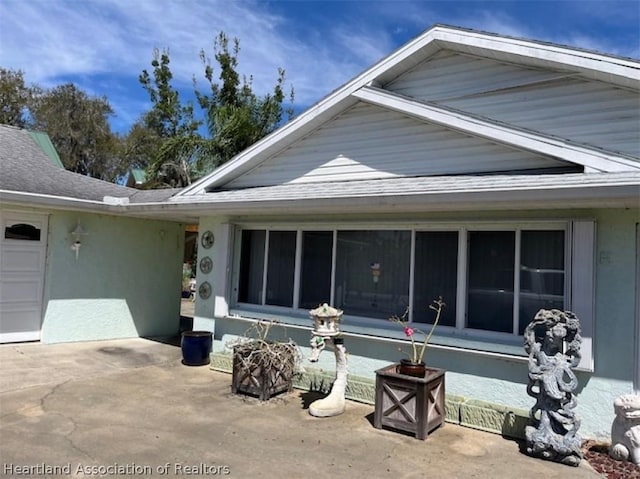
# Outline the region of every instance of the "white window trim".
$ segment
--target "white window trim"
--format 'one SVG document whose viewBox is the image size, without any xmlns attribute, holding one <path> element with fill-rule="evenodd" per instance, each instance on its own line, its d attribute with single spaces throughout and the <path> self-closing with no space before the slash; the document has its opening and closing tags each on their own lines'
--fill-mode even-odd
<svg viewBox="0 0 640 479">
<path fill-rule="evenodd" d="M 261 305 L 266 305 L 267 286 L 268 274 L 269 247 L 270 237 L 270 230 L 267 230 L 265 236 L 265 242 L 263 258 L 263 275 L 262 282 L 261 301 Z"/>
<path fill-rule="evenodd" d="M 301 272 L 302 258 L 302 242 L 303 230 L 298 230 L 296 233 L 296 248 L 295 257 L 294 272 Z M 294 274 L 293 301 L 293 310 L 299 309 L 299 301 L 301 282 L 301 274 Z"/>
<path fill-rule="evenodd" d="M 582 337 L 580 369 L 594 371 L 593 339 L 595 328 L 595 285 L 596 263 L 595 259 L 596 253 L 596 223 L 592 220 L 575 220 L 570 223 L 570 255 L 571 259 L 569 277 L 570 291 L 567 309 L 573 311 L 580 320 Z"/>
<path fill-rule="evenodd" d="M 467 290 L 468 289 L 467 280 L 468 250 L 467 244 L 468 232 L 467 228 L 462 227 L 459 231 L 458 240 L 458 254 L 457 277 L 457 287 L 456 309 L 457 313 L 456 324 L 456 331 L 461 332 L 465 329 L 464 325 L 466 316 Z M 460 316 L 462 316 L 462 320 L 458 320 Z"/>
</svg>

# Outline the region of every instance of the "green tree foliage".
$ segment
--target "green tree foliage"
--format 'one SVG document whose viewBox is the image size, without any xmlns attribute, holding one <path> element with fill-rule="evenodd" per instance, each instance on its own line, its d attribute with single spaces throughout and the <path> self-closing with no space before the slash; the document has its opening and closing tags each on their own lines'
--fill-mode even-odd
<svg viewBox="0 0 640 479">
<path fill-rule="evenodd" d="M 141 166 L 146 162 L 149 187 L 184 187 L 234 156 L 278 127 L 286 116 L 292 117 L 292 108 L 283 108 L 285 71 L 279 68 L 277 80 L 272 92 L 261 97 L 253 92 L 252 79 L 240 78 L 238 68 L 239 41 L 234 38 L 231 50 L 226 34 L 220 33 L 214 43 L 214 57 L 219 69 L 218 80 L 214 79 L 214 68 L 203 50 L 200 55 L 209 92 L 201 92 L 194 77 L 194 91 L 203 119 L 196 119 L 192 102 L 182 103 L 178 92 L 172 84 L 173 75 L 170 66 L 170 56 L 168 50 L 155 50 L 151 64 L 152 72 L 144 70 L 138 79 L 149 96 L 152 106 L 134 128 L 145 129 L 148 137 L 153 137 L 157 141 L 148 143 L 139 156 Z M 206 136 L 199 132 L 203 122 L 206 126 Z M 293 89 L 289 95 L 293 102 Z M 132 128 L 128 136 L 135 134 Z"/>
<path fill-rule="evenodd" d="M 142 71 L 139 80 L 144 89 L 148 93 L 154 108 L 144 114 L 143 119 L 145 126 L 153 131 L 161 138 L 169 138 L 195 132 L 201 124 L 193 118 L 193 105 L 189 103 L 182 105 L 178 91 L 172 87 L 171 82 L 173 75 L 169 66 L 170 62 L 169 51 L 155 49 L 151 64 L 153 68 L 153 79 L 146 69 Z"/>
<path fill-rule="evenodd" d="M 209 137 L 209 144 L 205 155 L 200 160 L 199 168 L 206 172 L 227 161 L 237 154 L 276 129 L 281 123 L 285 115 L 289 120 L 293 114 L 292 108 L 284 108 L 285 93 L 283 88 L 285 81 L 285 71 L 280 69 L 272 92 L 260 97 L 254 93 L 252 85 L 253 78 L 240 77 L 237 68 L 240 49 L 239 40 L 234 38 L 231 50 L 229 40 L 225 33 L 221 31 L 214 42 L 214 57 L 219 67 L 219 83 L 214 80 L 214 69 L 204 51 L 199 52 L 204 69 L 204 75 L 211 93 L 204 93 L 195 88 L 196 98 L 204 113 Z M 293 103 L 294 94 L 292 88 L 288 96 Z"/>
<path fill-rule="evenodd" d="M 108 118 L 114 113 L 106 97 L 91 97 L 71 83 L 44 91 L 33 99 L 30 110 L 31 118 L 29 128 L 47 132 L 59 155 L 66 169 L 84 175 L 109 181 L 115 181 L 122 173 L 123 168 L 119 156 L 119 140 L 111 131 Z"/>
<path fill-rule="evenodd" d="M 134 124 L 126 135 L 121 138 L 121 154 L 123 161 L 129 168 L 142 169 L 146 169 L 149 165 L 149 158 L 151 157 L 159 142 L 159 137 L 155 132 L 148 128 L 140 121 Z"/>
<path fill-rule="evenodd" d="M 119 157 L 120 139 L 110 131 L 109 118 L 114 112 L 106 98 L 92 97 L 72 84 L 66 84 L 47 90 L 25 83 L 23 71 L 0 68 L 0 123 L 28 129 L 47 132 L 66 169 L 82 174 L 109 181 L 114 181 L 123 174 L 124 166 Z"/>
<path fill-rule="evenodd" d="M 0 123 L 23 128 L 27 125 L 27 114 L 29 107 L 35 88 L 25 85 L 24 74 L 21 70 L 16 71 L 3 68 L 0 67 Z"/>
<path fill-rule="evenodd" d="M 139 81 L 148 94 L 153 106 L 130 131 L 129 136 L 134 135 L 146 141 L 140 143 L 137 152 L 138 166 L 147 168 L 148 183 L 146 187 L 182 187 L 192 183 L 192 167 L 203 140 L 197 131 L 202 122 L 195 119 L 193 105 L 188 102 L 183 105 L 178 92 L 171 84 L 173 76 L 170 66 L 169 50 L 160 51 L 155 49 L 151 65 L 153 69 L 151 74 L 145 69 L 139 77 Z"/>
</svg>

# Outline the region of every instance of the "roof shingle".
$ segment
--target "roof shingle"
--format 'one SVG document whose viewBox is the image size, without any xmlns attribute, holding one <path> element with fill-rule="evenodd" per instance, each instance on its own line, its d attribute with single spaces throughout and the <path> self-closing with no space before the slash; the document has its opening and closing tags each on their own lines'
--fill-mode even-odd
<svg viewBox="0 0 640 479">
<path fill-rule="evenodd" d="M 0 124 L 0 190 L 4 190 L 50 196 L 102 202 L 105 196 L 120 198 L 129 198 L 130 203 L 164 201 L 178 191 L 172 189 L 148 191 L 142 191 L 118 185 L 65 170 L 55 166 L 43 150 L 34 140 L 27 130 Z"/>
</svg>

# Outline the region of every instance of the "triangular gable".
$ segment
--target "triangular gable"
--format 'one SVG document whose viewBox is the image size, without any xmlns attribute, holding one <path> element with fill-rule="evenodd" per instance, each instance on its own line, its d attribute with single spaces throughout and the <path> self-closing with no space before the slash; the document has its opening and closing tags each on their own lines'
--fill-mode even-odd
<svg viewBox="0 0 640 479">
<path fill-rule="evenodd" d="M 224 189 L 231 189 L 294 183 L 311 183 L 423 176 L 508 172 L 527 172 L 534 169 L 561 171 L 572 165 L 549 157 L 511 148 L 485 139 L 463 134 L 457 131 L 435 124 L 419 121 L 397 112 L 363 103 L 359 103 L 295 144 L 260 164 L 251 171 L 224 185 Z"/>
<path fill-rule="evenodd" d="M 577 73 L 527 67 L 448 51 L 441 51 L 384 86 L 384 90 L 422 101 L 429 102 L 550 136 L 561 138 L 595 148 L 600 148 L 622 155 L 640 156 L 640 95 L 636 92 L 600 81 L 582 79 Z"/>
<path fill-rule="evenodd" d="M 437 25 L 399 49 L 325 98 L 292 121 L 247 149 L 206 177 L 184 190 L 180 195 L 197 194 L 235 184 L 241 184 L 239 177 L 253 171 L 265 162 L 288 149 L 361 101 L 409 116 L 427 123 L 432 123 L 524 151 L 528 151 L 545 158 L 556 158 L 583 167 L 588 171 L 638 171 L 640 164 L 636 157 L 608 151 L 603 148 L 594 149 L 589 145 L 575 145 L 569 140 L 557 138 L 516 125 L 511 125 L 442 105 L 433 105 L 385 90 L 385 85 L 390 85 L 407 72 L 445 50 L 539 70 L 551 70 L 555 76 L 559 73 L 578 76 L 582 79 L 601 81 L 637 92 L 640 86 L 638 62 L 560 46 L 511 38 Z"/>
</svg>

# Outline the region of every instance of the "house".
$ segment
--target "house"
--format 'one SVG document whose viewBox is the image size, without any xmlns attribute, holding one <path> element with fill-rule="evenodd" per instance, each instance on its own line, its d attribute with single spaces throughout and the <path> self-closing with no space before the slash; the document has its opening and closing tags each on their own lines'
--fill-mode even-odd
<svg viewBox="0 0 640 479">
<path fill-rule="evenodd" d="M 161 202 L 174 194 L 175 190 L 139 191 L 83 176 L 64 170 L 47 136 L 0 124 L 0 342 L 32 341 L 59 342 L 176 334 L 179 328 L 179 316 L 184 228 L 181 218 L 167 218 L 142 211 L 132 215 L 122 207 L 128 203 L 140 206 Z"/>
<path fill-rule="evenodd" d="M 441 295 L 448 305 L 425 358 L 428 364 L 447 369 L 447 393 L 528 411 L 533 401 L 526 393 L 527 361 L 523 348 L 523 330 L 540 308 L 572 310 L 581 320 L 582 340 L 577 413 L 581 416 L 584 435 L 608 436 L 613 418 L 613 399 L 640 388 L 640 325 L 638 291 L 640 236 L 640 65 L 639 61 L 550 44 L 436 25 L 324 98 L 307 111 L 169 200 L 174 207 L 199 217 L 199 260 L 214 266 L 197 272 L 201 295 L 197 303 L 194 327 L 214 331 L 216 340 L 243 332 L 256 319 L 277 317 L 300 344 L 307 344 L 311 324 L 306 311 L 324 302 L 344 310 L 343 324 L 351 374 L 372 378 L 376 369 L 399 359 L 398 347 L 407 347 L 406 337 L 387 318 L 409 309 L 409 319 L 428 330 L 430 301 Z"/>
<path fill-rule="evenodd" d="M 582 342 L 577 409 L 585 436 L 609 436 L 615 397 L 640 389 L 640 231 L 640 62 L 600 53 L 444 26 L 434 26 L 201 180 L 180 191 L 139 191 L 98 182 L 44 165 L 42 150 L 22 131 L 0 127 L 0 197 L 4 238 L 2 245 L 2 329 L 6 310 L 22 315 L 18 298 L 34 299 L 43 287 L 41 340 L 60 341 L 169 332 L 178 313 L 171 291 L 179 291 L 185 224 L 198 224 L 197 295 L 194 329 L 212 330 L 217 348 L 223 348 L 226 337 L 243 334 L 256 320 L 278 318 L 298 344 L 308 344 L 312 324 L 307 311 L 325 302 L 344 310 L 342 324 L 352 377 L 361 378 L 362 398 L 373 388 L 374 371 L 401 358 L 398 348 L 408 348 L 406 337 L 388 318 L 405 311 L 418 328 L 429 329 L 429 302 L 441 295 L 447 305 L 425 359 L 429 365 L 446 369 L 447 394 L 483 405 L 484 410 L 527 411 L 534 403 L 525 391 L 528 371 L 522 332 L 539 308 L 573 310 L 581 321 Z M 77 236 L 82 243 L 78 254 L 70 249 Z M 5 235 L 29 235 L 30 241 L 9 238 Z M 7 158 L 15 171 L 5 174 Z M 476 427 L 485 427 L 482 412 Z M 22 278 L 33 271 L 36 280 Z"/>
</svg>

